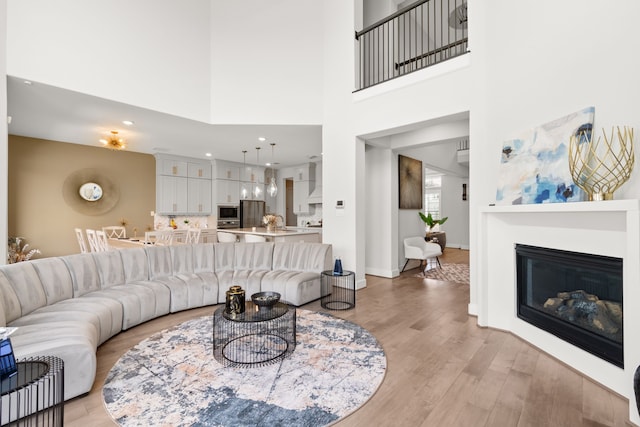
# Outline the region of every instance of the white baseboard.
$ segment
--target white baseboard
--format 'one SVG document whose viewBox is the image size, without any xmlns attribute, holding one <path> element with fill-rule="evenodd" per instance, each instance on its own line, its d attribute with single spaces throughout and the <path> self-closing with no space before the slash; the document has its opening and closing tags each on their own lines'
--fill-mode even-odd
<svg viewBox="0 0 640 427">
<path fill-rule="evenodd" d="M 370 267 L 366 267 L 365 270 L 365 274 L 382 277 L 389 278 L 399 277 L 399 270 L 397 269 L 382 269 Z"/>
<path fill-rule="evenodd" d="M 478 316 L 478 308 L 477 304 L 473 303 L 469 303 L 468 306 L 468 314 L 474 316 Z"/>
</svg>

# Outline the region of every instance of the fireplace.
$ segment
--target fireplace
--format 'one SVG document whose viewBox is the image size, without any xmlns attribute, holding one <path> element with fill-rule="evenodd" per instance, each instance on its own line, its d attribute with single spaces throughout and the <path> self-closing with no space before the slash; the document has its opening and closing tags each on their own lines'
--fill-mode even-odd
<svg viewBox="0 0 640 427">
<path fill-rule="evenodd" d="M 622 311 L 623 285 L 623 259 L 597 255 L 516 244 L 517 308 L 517 316 L 527 322 L 554 335 L 619 367 L 624 368 L 623 347 L 623 315 Z"/>
</svg>

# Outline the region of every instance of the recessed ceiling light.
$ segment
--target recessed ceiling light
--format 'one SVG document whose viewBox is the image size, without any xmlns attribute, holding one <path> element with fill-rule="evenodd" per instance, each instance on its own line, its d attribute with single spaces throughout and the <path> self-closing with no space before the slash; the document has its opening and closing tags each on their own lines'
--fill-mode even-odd
<svg viewBox="0 0 640 427">
<path fill-rule="evenodd" d="M 122 123 L 128 126 L 130 126 L 134 124 L 136 122 L 129 120 L 123 120 Z"/>
<path fill-rule="evenodd" d="M 32 82 L 28 80 L 25 80 L 24 83 L 26 85 L 32 85 Z"/>
<path fill-rule="evenodd" d="M 264 137 L 259 137 L 258 140 L 262 142 L 266 141 L 266 138 Z"/>
<path fill-rule="evenodd" d="M 210 152 L 206 153 L 205 152 L 205 156 L 210 157 L 212 156 L 212 153 L 208 153 Z"/>
</svg>

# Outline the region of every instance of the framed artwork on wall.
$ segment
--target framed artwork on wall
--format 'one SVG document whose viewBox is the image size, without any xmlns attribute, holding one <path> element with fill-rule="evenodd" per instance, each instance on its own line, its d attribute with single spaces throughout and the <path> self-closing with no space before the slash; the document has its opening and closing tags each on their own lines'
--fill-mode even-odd
<svg viewBox="0 0 640 427">
<path fill-rule="evenodd" d="M 521 132 L 515 137 L 504 142 L 499 166 L 496 199 L 496 205 L 538 204 L 545 203 L 561 203 L 582 201 L 586 199 L 586 195 L 573 181 L 569 167 L 569 146 L 571 137 L 586 129 L 592 130 L 594 121 L 595 107 L 591 106 L 552 121 Z"/>
<path fill-rule="evenodd" d="M 399 154 L 398 162 L 399 184 L 399 209 L 423 209 L 423 191 L 422 168 L 422 164 L 421 160 L 413 159 Z"/>
</svg>

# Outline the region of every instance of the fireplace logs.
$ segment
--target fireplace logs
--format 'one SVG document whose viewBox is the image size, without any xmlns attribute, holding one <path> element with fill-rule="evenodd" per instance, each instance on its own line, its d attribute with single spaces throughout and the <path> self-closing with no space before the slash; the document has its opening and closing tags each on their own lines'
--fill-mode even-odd
<svg viewBox="0 0 640 427">
<path fill-rule="evenodd" d="M 561 292 L 557 293 L 557 297 L 548 298 L 544 305 L 544 309 L 548 312 L 557 316 L 565 320 L 610 337 L 613 339 L 621 330 L 622 326 L 622 307 L 620 303 L 612 301 L 601 300 L 595 295 L 589 294 L 582 290 L 577 290 L 570 292 Z"/>
</svg>

